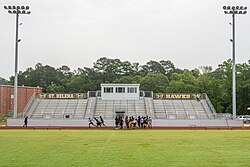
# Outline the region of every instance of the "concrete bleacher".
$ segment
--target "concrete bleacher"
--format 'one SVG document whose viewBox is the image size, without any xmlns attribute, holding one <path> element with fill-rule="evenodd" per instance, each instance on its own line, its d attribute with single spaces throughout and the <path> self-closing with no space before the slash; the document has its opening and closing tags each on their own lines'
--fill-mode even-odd
<svg viewBox="0 0 250 167">
<path fill-rule="evenodd" d="M 33 101 L 28 108 L 27 113 L 29 117 L 29 126 L 88 126 L 88 118 L 103 116 L 106 126 L 113 126 L 116 112 L 123 112 L 125 116 L 151 116 L 153 119 L 153 125 L 156 126 L 242 126 L 242 122 L 232 120 L 217 118 L 205 98 L 199 101 L 195 100 L 169 100 L 165 99 L 156 100 L 151 98 L 131 99 L 109 99 L 103 100 L 98 98 L 78 99 L 40 99 L 38 98 L 33 100 Z M 15 119 L 7 121 L 7 126 L 22 126 L 23 119 Z"/>
<path fill-rule="evenodd" d="M 41 94 L 37 95 L 24 113 L 31 118 L 62 119 L 66 118 L 75 119 L 81 119 L 97 117 L 101 116 L 106 119 L 114 119 L 118 113 L 125 116 L 149 116 L 158 119 L 177 120 L 181 119 L 183 120 L 188 119 L 192 120 L 199 119 L 215 119 L 216 112 L 211 102 L 205 93 L 195 94 L 191 93 L 185 94 L 178 94 L 174 93 L 170 94 L 147 92 L 139 90 L 139 84 L 101 84 L 101 90 L 95 91 L 91 91 L 84 95 L 83 93 L 63 94 Z"/>
<path fill-rule="evenodd" d="M 54 118 L 59 119 L 67 117 L 70 118 L 84 118 L 86 113 L 87 100 L 85 99 L 72 99 L 68 100 L 64 99 L 34 99 L 33 102 L 29 108 L 28 112 L 28 116 L 31 118 L 43 118 L 47 119 Z"/>
<path fill-rule="evenodd" d="M 110 99 L 108 100 L 96 99 L 91 107 L 92 107 L 87 114 L 88 99 L 35 99 L 29 108 L 28 114 L 30 118 L 61 119 L 65 118 L 76 119 L 81 119 L 91 117 L 97 117 L 101 116 L 106 119 L 114 119 L 116 115 L 116 112 L 122 112 L 126 115 L 131 116 L 151 116 L 152 118 L 173 120 L 178 119 L 213 119 L 214 115 L 205 100 L 199 100 L 201 101 L 193 100 L 153 100 L 151 105 L 147 100 L 141 99 L 136 100 L 134 99 L 116 99 L 118 100 Z M 150 113 L 146 107 L 152 105 L 153 113 Z"/>
<path fill-rule="evenodd" d="M 97 117 L 102 116 L 102 117 L 107 119 L 111 119 L 115 118 L 116 114 L 116 112 L 122 112 L 125 114 L 123 115 L 134 116 L 146 116 L 147 114 L 145 107 L 145 105 L 144 100 L 121 100 L 105 100 L 97 99 L 96 101 L 93 117 Z"/>
<path fill-rule="evenodd" d="M 214 115 L 210 109 L 206 102 L 206 100 L 199 100 L 201 101 L 193 100 L 153 100 L 155 118 L 160 119 L 213 119 L 214 117 Z"/>
</svg>

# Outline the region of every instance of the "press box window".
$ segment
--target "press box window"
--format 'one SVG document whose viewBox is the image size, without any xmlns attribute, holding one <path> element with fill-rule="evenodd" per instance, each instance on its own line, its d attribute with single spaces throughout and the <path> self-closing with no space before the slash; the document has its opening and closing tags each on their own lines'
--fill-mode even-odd
<svg viewBox="0 0 250 167">
<path fill-rule="evenodd" d="M 116 87 L 116 93 L 125 93 L 125 87 Z"/>
<path fill-rule="evenodd" d="M 113 93 L 113 87 L 104 87 L 104 93 Z"/>
<path fill-rule="evenodd" d="M 128 87 L 127 90 L 128 93 L 137 93 L 137 88 L 135 87 Z"/>
</svg>

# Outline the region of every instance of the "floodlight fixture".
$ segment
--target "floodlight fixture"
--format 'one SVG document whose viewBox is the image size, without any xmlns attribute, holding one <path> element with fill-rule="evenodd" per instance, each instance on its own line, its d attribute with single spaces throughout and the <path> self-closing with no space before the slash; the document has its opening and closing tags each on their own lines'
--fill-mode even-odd
<svg viewBox="0 0 250 167">
<path fill-rule="evenodd" d="M 232 39 L 229 40 L 232 42 L 232 77 L 232 105 L 233 119 L 236 119 L 236 73 L 235 56 L 235 15 L 240 14 L 245 14 L 247 13 L 246 8 L 247 10 L 247 7 L 239 6 L 223 6 L 224 12 L 226 14 L 231 14 L 232 16 L 232 24 L 229 25 L 232 25 Z"/>
<path fill-rule="evenodd" d="M 247 10 L 247 7 L 239 6 L 223 6 L 223 10 L 236 11 L 238 11 L 239 14 L 239 11 Z M 227 14 L 232 14 L 235 12 L 230 12 Z"/>
<path fill-rule="evenodd" d="M 10 6 L 4 6 L 4 9 L 8 10 L 8 13 L 13 14 L 30 14 L 31 12 L 27 10 L 29 10 L 29 6 L 12 6 L 8 5 Z"/>
<path fill-rule="evenodd" d="M 17 11 L 15 13 L 18 13 L 18 11 L 22 11 L 25 10 L 25 11 L 30 9 L 30 7 L 28 6 L 14 6 L 8 5 L 10 6 L 4 6 L 4 9 L 9 10 Z M 24 12 L 19 12 L 22 13 Z M 11 12 L 13 13 L 15 12 Z"/>
</svg>

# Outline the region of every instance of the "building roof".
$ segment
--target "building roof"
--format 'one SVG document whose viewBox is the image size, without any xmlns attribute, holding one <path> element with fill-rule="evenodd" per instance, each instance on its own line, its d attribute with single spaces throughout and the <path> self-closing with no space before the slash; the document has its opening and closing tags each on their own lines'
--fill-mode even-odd
<svg viewBox="0 0 250 167">
<path fill-rule="evenodd" d="M 107 84 L 101 84 L 101 86 L 140 86 L 140 84 L 114 84 L 111 83 Z"/>
<path fill-rule="evenodd" d="M 18 88 L 22 88 L 31 89 L 37 88 L 35 89 L 42 89 L 42 88 L 38 86 L 36 87 L 26 86 L 22 85 L 24 86 L 18 86 Z M 15 87 L 12 85 L 0 85 L 0 87 Z"/>
</svg>

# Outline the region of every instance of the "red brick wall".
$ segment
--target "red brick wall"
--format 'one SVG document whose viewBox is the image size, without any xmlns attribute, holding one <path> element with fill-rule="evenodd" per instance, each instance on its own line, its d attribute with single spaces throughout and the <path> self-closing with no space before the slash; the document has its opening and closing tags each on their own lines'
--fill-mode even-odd
<svg viewBox="0 0 250 167">
<path fill-rule="evenodd" d="M 0 85 L 0 114 L 3 115 L 9 110 L 13 111 L 14 109 L 14 88 L 13 86 L 5 85 Z M 22 113 L 25 107 L 34 93 L 42 93 L 42 89 L 37 87 L 32 87 L 18 86 L 18 101 L 17 114 Z"/>
</svg>

